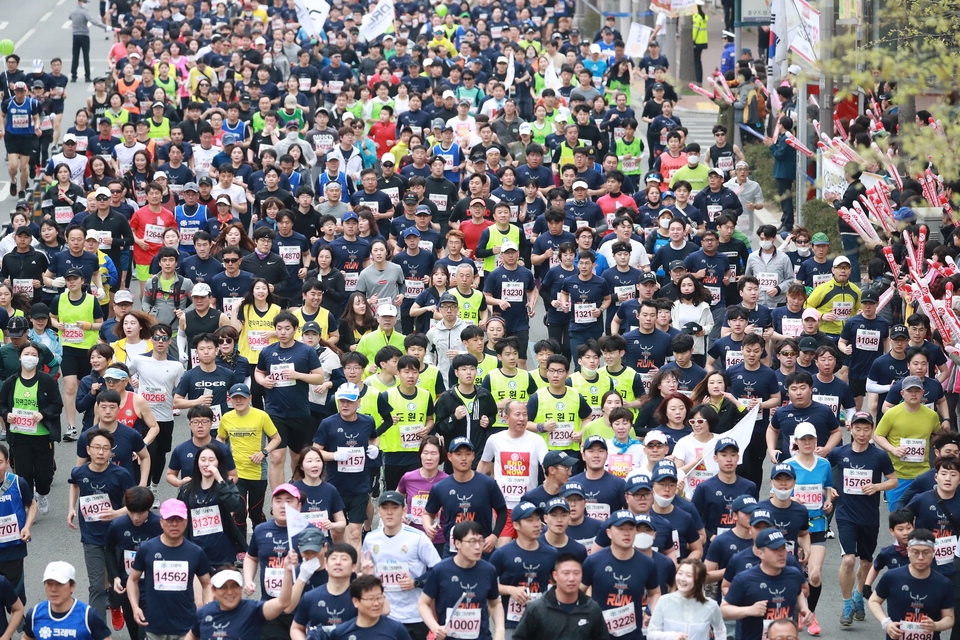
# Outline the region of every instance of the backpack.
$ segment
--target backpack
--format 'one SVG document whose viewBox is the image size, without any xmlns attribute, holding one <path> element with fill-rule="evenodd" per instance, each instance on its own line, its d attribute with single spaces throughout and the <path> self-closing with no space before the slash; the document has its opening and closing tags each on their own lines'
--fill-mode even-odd
<svg viewBox="0 0 960 640">
<path fill-rule="evenodd" d="M 765 96 L 761 90 L 756 89 L 757 109 L 758 117 L 761 122 L 765 121 L 768 115 L 767 100 Z"/>
<path fill-rule="evenodd" d="M 177 275 L 170 293 L 174 303 L 175 308 L 181 308 L 181 303 L 187 297 L 182 290 L 182 285 L 185 279 L 181 276 Z M 159 275 L 154 275 L 150 281 L 150 290 L 147 294 L 150 306 L 156 306 L 158 294 L 165 293 L 160 290 Z"/>
</svg>

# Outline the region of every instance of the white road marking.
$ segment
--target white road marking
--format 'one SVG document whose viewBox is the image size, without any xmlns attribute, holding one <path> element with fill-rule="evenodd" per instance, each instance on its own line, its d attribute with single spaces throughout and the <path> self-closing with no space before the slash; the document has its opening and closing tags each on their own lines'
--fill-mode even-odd
<svg viewBox="0 0 960 640">
<path fill-rule="evenodd" d="M 7 21 L 0 21 L 0 30 L 6 29 L 6 28 L 9 24 L 9 22 Z"/>
<path fill-rule="evenodd" d="M 15 50 L 20 48 L 35 32 L 37 30 L 34 28 L 30 28 L 15 44 Z"/>
<path fill-rule="evenodd" d="M 71 26 L 71 22 L 72 21 L 68 20 L 61 25 L 61 29 L 63 29 L 65 30 L 70 28 Z"/>
<path fill-rule="evenodd" d="M 9 196 L 9 181 L 0 181 L 0 202 L 6 200 Z"/>
<path fill-rule="evenodd" d="M 53 14 L 53 11 L 49 11 L 40 18 L 40 21 L 43 22 L 47 21 Z"/>
<path fill-rule="evenodd" d="M 65 2 L 67 0 L 58 0 L 56 6 L 62 6 Z"/>
</svg>

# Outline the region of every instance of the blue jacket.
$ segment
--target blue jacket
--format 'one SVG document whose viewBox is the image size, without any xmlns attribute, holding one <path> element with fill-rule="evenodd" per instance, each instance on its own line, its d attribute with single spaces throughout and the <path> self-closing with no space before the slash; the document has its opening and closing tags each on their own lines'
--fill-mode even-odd
<svg viewBox="0 0 960 640">
<path fill-rule="evenodd" d="M 721 74 L 726 74 L 727 71 L 734 71 L 736 63 L 735 48 L 735 43 L 726 43 L 721 56 L 720 69 Z"/>
<path fill-rule="evenodd" d="M 775 179 L 787 179 L 792 180 L 796 177 L 797 151 L 791 147 L 786 142 L 786 134 L 781 134 L 773 145 L 770 146 L 770 152 L 774 159 L 773 173 L 772 177 Z"/>
</svg>

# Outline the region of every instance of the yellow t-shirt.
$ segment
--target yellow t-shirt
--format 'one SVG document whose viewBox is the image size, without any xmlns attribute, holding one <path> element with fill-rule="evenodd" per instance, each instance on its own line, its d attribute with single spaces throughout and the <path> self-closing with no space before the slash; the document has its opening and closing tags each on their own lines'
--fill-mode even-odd
<svg viewBox="0 0 960 640">
<path fill-rule="evenodd" d="M 232 451 L 239 478 L 247 480 L 262 480 L 266 478 L 265 466 L 267 462 L 266 458 L 261 464 L 256 464 L 251 461 L 251 456 L 261 451 L 265 447 L 264 436 L 270 438 L 278 432 L 268 413 L 250 406 L 248 413 L 243 416 L 238 415 L 233 409 L 222 416 L 218 432 L 218 439 L 226 439 L 230 446 Z"/>
</svg>

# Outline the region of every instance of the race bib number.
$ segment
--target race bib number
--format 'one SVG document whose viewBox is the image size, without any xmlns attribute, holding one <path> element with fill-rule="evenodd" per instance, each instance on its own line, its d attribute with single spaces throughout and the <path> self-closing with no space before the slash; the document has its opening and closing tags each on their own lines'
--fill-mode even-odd
<svg viewBox="0 0 960 640">
<path fill-rule="evenodd" d="M 300 246 L 284 246 L 280 248 L 280 255 L 285 265 L 289 266 L 300 265 L 302 255 Z"/>
<path fill-rule="evenodd" d="M 533 229 L 536 222 L 530 221 L 532 222 L 524 222 L 523 227 L 524 234 L 527 240 L 531 240 L 533 233 Z"/>
<path fill-rule="evenodd" d="M 529 479 L 526 477 L 500 477 L 497 482 L 507 504 L 518 503 L 529 487 Z"/>
<path fill-rule="evenodd" d="M 234 315 L 242 301 L 242 297 L 229 297 L 224 299 L 222 304 L 224 313 L 230 316 Z"/>
<path fill-rule="evenodd" d="M 186 561 L 155 561 L 153 567 L 153 576 L 154 588 L 158 591 L 186 591 L 188 586 L 189 568 L 189 563 Z"/>
<path fill-rule="evenodd" d="M 358 283 L 359 277 L 359 272 L 344 271 L 343 273 L 345 281 L 345 290 L 351 292 L 356 291 Z"/>
<path fill-rule="evenodd" d="M 191 523 L 194 536 L 203 536 L 221 533 L 223 532 L 220 509 L 214 506 L 191 509 L 190 513 L 191 517 Z"/>
<path fill-rule="evenodd" d="M 283 575 L 284 569 L 279 567 L 269 567 L 265 569 L 264 576 L 264 589 L 270 597 L 279 597 L 282 586 Z"/>
<path fill-rule="evenodd" d="M 409 573 L 404 564 L 396 560 L 380 559 L 377 563 L 377 574 L 381 581 L 385 592 L 398 592 L 402 590 L 401 583 L 409 577 Z"/>
<path fill-rule="evenodd" d="M 298 80 L 299 90 L 302 92 L 306 92 L 310 90 L 311 86 L 311 79 L 308 77 L 300 77 Z"/>
<path fill-rule="evenodd" d="M 427 240 L 419 240 L 418 245 L 419 249 L 427 253 L 434 253 L 434 242 Z"/>
<path fill-rule="evenodd" d="M 839 409 L 839 397 L 831 395 L 821 395 L 815 394 L 811 397 L 814 401 L 828 406 L 833 413 L 838 413 Z"/>
<path fill-rule="evenodd" d="M 74 213 L 72 207 L 68 206 L 54 206 L 54 215 L 56 223 L 63 225 L 68 223 L 72 220 Z"/>
<path fill-rule="evenodd" d="M 29 127 L 29 117 L 27 114 L 15 113 L 11 115 L 12 127 L 15 128 L 20 129 Z"/>
<path fill-rule="evenodd" d="M 428 196 L 429 200 L 435 204 L 440 210 L 447 210 L 447 200 L 448 196 L 445 194 L 435 194 L 433 193 Z"/>
<path fill-rule="evenodd" d="M 543 594 L 539 593 L 527 593 L 530 599 L 527 604 L 521 604 L 515 600 L 512 596 L 509 598 L 506 616 L 506 620 L 514 622 L 518 622 L 521 618 L 528 604 L 540 598 Z"/>
<path fill-rule="evenodd" d="M 65 323 L 62 331 L 63 335 L 63 339 L 65 343 L 76 344 L 81 344 L 84 340 L 84 331 L 79 327 L 77 323 Z"/>
<path fill-rule="evenodd" d="M 922 628 L 922 623 L 915 621 L 901 621 L 899 627 L 901 634 L 901 640 L 932 640 L 934 633 L 932 630 L 927 630 Z"/>
<path fill-rule="evenodd" d="M 414 279 L 405 279 L 405 288 L 404 297 L 407 299 L 416 299 L 424 289 L 424 284 L 422 280 Z"/>
<path fill-rule="evenodd" d="M 708 205 L 707 208 L 708 220 L 713 223 L 719 215 L 722 210 L 722 206 L 718 205 Z"/>
<path fill-rule="evenodd" d="M 843 485 L 843 490 L 846 495 L 864 495 L 864 489 L 867 485 L 872 484 L 872 471 L 867 469 L 859 469 L 845 468 L 842 471 Z"/>
<path fill-rule="evenodd" d="M 112 245 L 106 241 L 112 238 L 112 233 L 109 231 L 99 231 L 99 239 L 98 248 L 102 250 L 108 250 Z"/>
<path fill-rule="evenodd" d="M 13 430 L 19 433 L 30 434 L 38 434 L 38 426 L 34 419 L 34 412 L 27 410 L 17 408 L 13 408 L 11 412 L 12 414 L 12 420 L 9 426 Z"/>
<path fill-rule="evenodd" d="M 148 402 L 161 404 L 167 402 L 167 394 L 162 388 L 156 387 L 145 387 L 141 389 L 141 396 Z"/>
<path fill-rule="evenodd" d="M 412 523 L 422 525 L 423 520 L 422 520 L 429 495 L 421 493 L 412 498 L 410 504 L 410 509 L 409 513 Z"/>
<path fill-rule="evenodd" d="M 99 493 L 80 497 L 79 502 L 81 516 L 88 522 L 99 522 L 107 511 L 113 510 L 108 494 Z"/>
<path fill-rule="evenodd" d="M 214 415 L 212 425 L 212 429 L 215 430 L 219 427 L 222 417 L 222 407 L 218 404 L 211 404 L 210 407 Z"/>
<path fill-rule="evenodd" d="M 798 318 L 782 318 L 782 334 L 789 337 L 797 337 L 801 335 L 802 331 L 802 320 Z"/>
<path fill-rule="evenodd" d="M 637 298 L 637 291 L 635 285 L 625 285 L 621 286 L 613 287 L 619 301 L 631 300 Z"/>
<path fill-rule="evenodd" d="M 523 283 L 518 281 L 504 281 L 501 286 L 502 298 L 507 301 L 512 303 L 517 302 L 523 302 L 524 290 Z"/>
<path fill-rule="evenodd" d="M 595 322 L 596 320 L 593 313 L 597 306 L 591 303 L 578 303 L 574 305 L 574 322 L 578 324 L 587 324 Z"/>
<path fill-rule="evenodd" d="M 794 490 L 794 497 L 804 505 L 808 511 L 816 511 L 821 509 L 823 505 L 823 486 L 820 484 L 796 484 Z"/>
<path fill-rule="evenodd" d="M 144 232 L 144 241 L 148 243 L 157 244 L 162 244 L 162 235 L 164 230 L 164 226 L 153 224 L 146 224 Z"/>
<path fill-rule="evenodd" d="M 915 463 L 920 463 L 925 461 L 927 457 L 926 452 L 927 441 L 923 439 L 901 438 L 899 447 L 903 449 L 903 454 L 901 458 L 902 462 Z"/>
<path fill-rule="evenodd" d="M 364 471 L 364 462 L 366 455 L 364 448 L 360 447 L 353 447 L 339 448 L 338 446 L 338 451 L 346 451 L 349 456 L 346 460 L 337 461 L 338 472 L 343 473 L 358 473 Z"/>
<path fill-rule="evenodd" d="M 281 363 L 279 364 L 271 364 L 269 373 L 270 379 L 274 381 L 277 388 L 286 387 L 292 387 L 296 385 L 296 381 L 291 379 L 284 379 L 284 372 L 291 372 L 295 370 L 295 365 L 292 363 Z"/>
<path fill-rule="evenodd" d="M 881 338 L 881 333 L 879 330 L 857 329 L 855 340 L 855 346 L 858 350 L 879 351 Z"/>
<path fill-rule="evenodd" d="M 684 480 L 684 493 L 688 498 L 692 498 L 694 490 L 698 485 L 711 478 L 714 475 L 709 471 L 705 469 L 692 469 L 686 476 Z"/>
<path fill-rule="evenodd" d="M 705 286 L 706 290 L 710 293 L 711 305 L 716 305 L 720 304 L 721 300 L 721 288 L 714 286 Z"/>
<path fill-rule="evenodd" d="M 267 336 L 265 331 L 249 331 L 247 336 L 248 346 L 253 351 L 262 351 L 269 343 L 269 339 Z"/>
<path fill-rule="evenodd" d="M 718 158 L 717 167 L 724 172 L 731 172 L 734 168 L 734 160 L 732 156 L 725 156 Z"/>
<path fill-rule="evenodd" d="M 632 158 L 622 160 L 622 170 L 626 173 L 634 173 L 638 171 L 639 165 L 639 158 L 630 157 Z"/>
<path fill-rule="evenodd" d="M 417 433 L 422 429 L 422 425 L 410 424 L 400 426 L 401 447 L 405 450 L 417 450 L 419 447 L 421 442 L 421 438 Z"/>
<path fill-rule="evenodd" d="M 759 287 L 762 292 L 765 292 L 770 289 L 777 287 L 779 280 L 777 273 L 765 272 L 757 273 L 757 278 L 759 282 Z"/>
<path fill-rule="evenodd" d="M 611 609 L 606 610 L 602 612 L 608 631 L 612 636 L 617 637 L 623 636 L 631 633 L 637 630 L 637 621 L 634 603 L 631 602 L 625 605 Z"/>
<path fill-rule="evenodd" d="M 744 360 L 742 351 L 738 350 L 728 350 L 725 355 L 725 367 L 729 369 L 734 366 L 743 362 Z"/>
<path fill-rule="evenodd" d="M 609 504 L 590 501 L 587 501 L 585 505 L 586 514 L 591 517 L 600 521 L 604 521 L 610 517 L 611 509 Z"/>
<path fill-rule="evenodd" d="M 935 541 L 935 557 L 937 565 L 945 565 L 953 562 L 956 550 L 957 542 L 957 535 L 939 537 Z"/>
<path fill-rule="evenodd" d="M 11 514 L 0 518 L 0 543 L 4 543 L 16 541 L 20 540 L 20 529 L 16 514 Z"/>
<path fill-rule="evenodd" d="M 815 288 L 820 285 L 831 280 L 832 278 L 832 273 L 824 273 L 822 274 L 815 274 L 812 280 Z"/>
<path fill-rule="evenodd" d="M 329 93 L 333 94 L 337 94 L 341 92 L 343 87 L 343 81 L 330 81 L 328 84 Z"/>
<path fill-rule="evenodd" d="M 835 301 L 832 306 L 832 309 L 838 320 L 846 320 L 851 317 L 853 308 L 853 302 L 847 301 Z"/>
<path fill-rule="evenodd" d="M 575 431 L 575 425 L 572 423 L 558 423 L 553 431 L 549 433 L 549 446 L 557 448 L 569 448 L 573 442 L 573 435 Z"/>
<path fill-rule="evenodd" d="M 455 610 L 451 609 L 447 609 L 445 629 L 447 637 L 463 640 L 475 640 L 479 637 L 481 625 L 481 610 L 478 608 L 469 609 L 459 608 Z"/>
<path fill-rule="evenodd" d="M 128 573 L 132 570 L 135 557 L 136 553 L 136 550 L 124 550 L 123 552 L 124 570 Z"/>
<path fill-rule="evenodd" d="M 328 511 L 326 510 L 307 512 L 303 514 L 305 519 L 312 525 L 317 528 L 322 529 L 321 523 L 328 520 Z"/>
</svg>

